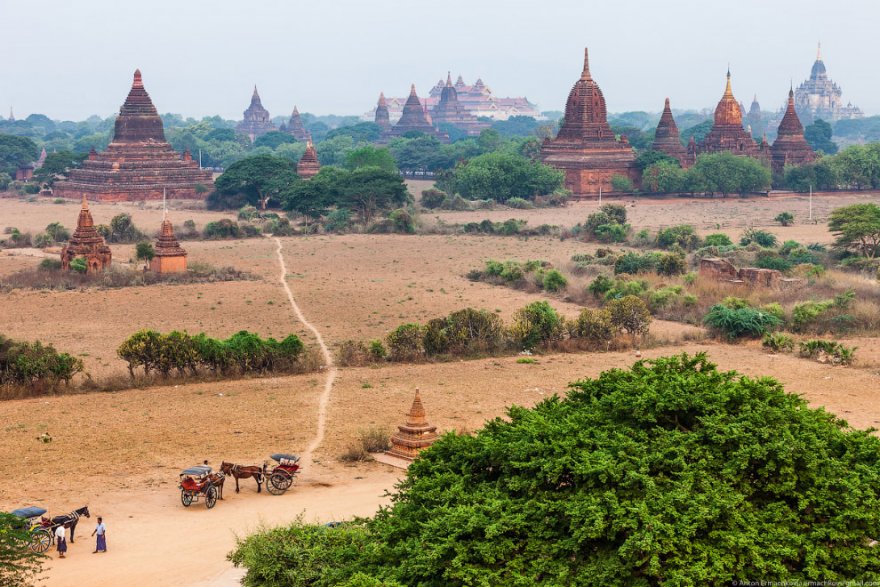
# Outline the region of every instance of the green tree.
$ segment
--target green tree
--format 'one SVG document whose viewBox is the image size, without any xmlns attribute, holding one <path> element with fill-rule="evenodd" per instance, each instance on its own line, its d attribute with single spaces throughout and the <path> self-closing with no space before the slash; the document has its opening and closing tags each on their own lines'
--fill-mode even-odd
<svg viewBox="0 0 880 587">
<path fill-rule="evenodd" d="M 345 164 L 346 169 L 352 170 L 363 167 L 376 167 L 390 173 L 394 173 L 398 172 L 396 163 L 388 148 L 380 148 L 370 145 L 366 145 L 349 152 L 346 157 Z"/>
<path fill-rule="evenodd" d="M 61 151 L 48 154 L 42 166 L 34 172 L 34 176 L 35 180 L 41 183 L 45 183 L 51 186 L 59 176 L 66 176 L 67 172 L 71 169 L 80 167 L 87 154 L 83 153 L 77 153 L 70 151 Z"/>
<path fill-rule="evenodd" d="M 475 157 L 455 167 L 441 187 L 449 193 L 457 193 L 468 199 L 492 199 L 503 203 L 512 197 L 531 199 L 538 195 L 546 195 L 562 187 L 564 177 L 562 172 L 538 162 L 532 161 L 520 155 L 504 153 L 490 153 Z"/>
<path fill-rule="evenodd" d="M 441 143 L 435 137 L 421 136 L 414 138 L 403 138 L 393 140 L 389 146 L 400 170 L 405 174 L 413 175 L 417 173 L 433 171 L 440 167 L 445 158 L 441 156 Z"/>
<path fill-rule="evenodd" d="M 618 299 L 610 300 L 606 306 L 611 324 L 619 331 L 629 334 L 632 339 L 632 343 L 635 347 L 638 338 L 647 334 L 652 320 L 652 316 L 645 302 L 635 295 L 628 295 Z"/>
<path fill-rule="evenodd" d="M 682 169 L 677 161 L 669 161 L 663 160 L 648 166 L 644 171 L 642 177 L 642 188 L 648 192 L 663 193 L 676 193 L 685 191 L 687 174 L 686 170 Z"/>
<path fill-rule="evenodd" d="M 692 191 L 706 191 L 718 193 L 725 195 L 733 193 L 743 194 L 768 189 L 771 183 L 771 171 L 754 158 L 739 156 L 727 152 L 721 153 L 700 155 L 697 159 L 695 165 L 688 170 L 688 176 L 695 175 L 694 183 L 700 185 L 702 189 Z"/>
<path fill-rule="evenodd" d="M 337 202 L 337 206 L 351 209 L 357 213 L 365 224 L 369 223 L 377 212 L 401 207 L 409 203 L 411 198 L 404 182 L 398 174 L 388 172 L 376 167 L 362 167 L 347 174 L 338 176 L 341 183 L 339 191 L 340 198 Z"/>
<path fill-rule="evenodd" d="M 324 140 L 330 140 L 336 137 L 343 136 L 352 139 L 354 143 L 371 143 L 377 141 L 381 135 L 381 128 L 375 122 L 362 122 L 354 125 L 340 127 L 329 131 L 324 138 Z"/>
<path fill-rule="evenodd" d="M 215 182 L 215 190 L 221 194 L 230 195 L 241 194 L 246 202 L 266 210 L 270 201 L 278 201 L 279 195 L 298 180 L 296 173 L 291 164 L 288 160 L 271 155 L 261 155 L 253 157 L 248 157 L 231 165 Z"/>
<path fill-rule="evenodd" d="M 285 132 L 275 131 L 271 131 L 256 138 L 254 142 L 254 147 L 268 147 L 273 150 L 284 144 L 296 143 L 296 139 L 291 135 Z"/>
<path fill-rule="evenodd" d="M 838 249 L 855 251 L 868 258 L 874 258 L 880 250 L 880 206 L 871 203 L 857 204 L 835 209 L 831 214 L 828 225 L 830 230 L 836 238 L 835 245 Z"/>
<path fill-rule="evenodd" d="M 792 213 L 788 212 L 781 212 L 773 219 L 778 222 L 785 227 L 792 225 L 794 221 L 794 217 Z"/>
<path fill-rule="evenodd" d="M 512 337 L 519 347 L 526 350 L 532 350 L 540 346 L 548 345 L 563 338 L 563 319 L 546 301 L 538 301 L 518 310 L 514 315 L 514 323 L 511 329 Z"/>
<path fill-rule="evenodd" d="M 31 535 L 23 519 L 8 513 L 0 512 L 0 584 L 6 587 L 28 587 L 35 584 L 38 576 L 42 571 L 45 555 L 36 553 L 29 548 Z"/>
<path fill-rule="evenodd" d="M 136 259 L 144 261 L 146 265 L 149 265 L 152 260 L 155 256 L 155 251 L 153 245 L 149 242 L 139 242 L 136 246 Z"/>
<path fill-rule="evenodd" d="M 830 155 L 837 153 L 838 149 L 837 145 L 832 140 L 832 126 L 820 118 L 811 124 L 805 127 L 804 132 L 804 137 L 814 151 L 820 151 L 825 154 Z"/>
<path fill-rule="evenodd" d="M 39 155 L 39 150 L 35 142 L 28 137 L 0 134 L 0 172 L 6 172 L 13 176 L 19 166 L 31 163 L 36 160 Z"/>
</svg>

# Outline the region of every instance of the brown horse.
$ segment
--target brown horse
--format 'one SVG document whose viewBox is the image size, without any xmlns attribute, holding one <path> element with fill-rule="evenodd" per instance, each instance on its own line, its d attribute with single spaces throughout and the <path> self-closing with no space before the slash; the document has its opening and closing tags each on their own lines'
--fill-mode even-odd
<svg viewBox="0 0 880 587">
<path fill-rule="evenodd" d="M 258 493 L 261 493 L 261 486 L 263 479 L 264 471 L 264 467 L 256 465 L 246 466 L 225 462 L 221 462 L 221 472 L 226 475 L 230 475 L 235 478 L 236 486 L 236 493 L 240 493 L 239 484 L 239 479 L 245 479 L 253 477 L 257 484 Z"/>
<path fill-rule="evenodd" d="M 222 471 L 208 475 L 208 480 L 217 488 L 218 492 L 218 498 L 223 501 L 223 488 L 225 481 L 225 475 Z"/>
</svg>

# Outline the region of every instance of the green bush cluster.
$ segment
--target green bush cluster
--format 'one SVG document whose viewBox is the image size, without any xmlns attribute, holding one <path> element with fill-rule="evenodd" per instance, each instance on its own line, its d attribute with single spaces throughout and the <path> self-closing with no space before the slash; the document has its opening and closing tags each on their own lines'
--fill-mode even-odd
<svg viewBox="0 0 880 587">
<path fill-rule="evenodd" d="M 203 229 L 203 238 L 212 240 L 248 238 L 260 236 L 262 230 L 258 227 L 246 223 L 240 224 L 229 219 L 223 219 L 216 221 L 208 222 Z"/>
<path fill-rule="evenodd" d="M 857 347 L 849 347 L 835 341 L 813 339 L 801 342 L 799 345 L 799 355 L 806 358 L 819 358 L 823 355 L 829 358 L 832 363 L 843 365 L 851 365 L 854 360 Z"/>
<path fill-rule="evenodd" d="M 487 219 L 480 222 L 473 222 L 465 223 L 462 227 L 463 232 L 467 234 L 482 234 L 502 236 L 545 236 L 558 233 L 560 227 L 546 224 L 543 224 L 533 228 L 527 228 L 527 220 L 511 219 L 501 222 L 493 222 Z"/>
<path fill-rule="evenodd" d="M 499 280 L 517 287 L 527 287 L 530 283 L 539 289 L 551 292 L 557 292 L 565 289 L 568 282 L 566 277 L 559 271 L 551 267 L 547 261 L 533 260 L 522 262 L 509 260 L 503 262 L 488 260 L 483 271 L 476 270 L 469 272 L 468 277 L 473 280 Z"/>
<path fill-rule="evenodd" d="M 212 338 L 203 333 L 193 336 L 185 332 L 175 331 L 165 334 L 152 330 L 144 329 L 133 334 L 117 348 L 117 355 L 128 364 L 129 373 L 134 377 L 136 368 L 142 368 L 147 376 L 154 370 L 168 378 L 174 370 L 180 376 L 197 375 L 200 369 L 222 375 L 281 372 L 288 372 L 294 369 L 305 349 L 301 340 L 292 333 L 279 342 L 273 338 L 263 339 L 257 335 L 243 330 L 224 340 Z"/>
<path fill-rule="evenodd" d="M 31 389 L 41 390 L 45 387 L 53 390 L 60 383 L 67 385 L 74 376 L 84 370 L 83 361 L 66 353 L 58 353 L 52 345 L 45 345 L 38 341 L 31 342 L 15 341 L 0 334 L 0 386 L 26 387 Z"/>
<path fill-rule="evenodd" d="M 659 230 L 656 237 L 656 243 L 660 248 L 667 249 L 678 247 L 686 251 L 691 251 L 699 248 L 701 242 L 692 225 L 678 225 Z"/>
<path fill-rule="evenodd" d="M 749 307 L 732 307 L 722 304 L 715 304 L 704 317 L 703 323 L 718 334 L 722 334 L 731 340 L 744 337 L 760 337 L 781 325 L 781 320 L 774 315 L 760 309 Z"/>
<path fill-rule="evenodd" d="M 631 226 L 626 223 L 627 216 L 625 207 L 618 204 L 605 204 L 596 212 L 588 216 L 586 222 L 576 227 L 576 232 L 580 232 L 590 239 L 605 243 L 624 242 L 631 230 Z"/>
</svg>

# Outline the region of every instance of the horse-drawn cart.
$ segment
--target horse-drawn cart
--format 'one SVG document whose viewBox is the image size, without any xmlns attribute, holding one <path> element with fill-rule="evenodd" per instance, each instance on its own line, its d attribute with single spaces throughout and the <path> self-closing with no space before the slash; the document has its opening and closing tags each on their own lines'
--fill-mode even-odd
<svg viewBox="0 0 880 587">
<path fill-rule="evenodd" d="M 204 496 L 205 505 L 209 509 L 213 508 L 216 503 L 219 496 L 219 491 L 214 479 L 211 467 L 200 465 L 183 470 L 180 474 L 180 479 L 179 486 L 181 493 L 181 501 L 184 507 L 189 507 L 193 502 L 197 502 Z"/>
<path fill-rule="evenodd" d="M 36 506 L 30 506 L 14 510 L 10 513 L 21 518 L 29 530 L 31 537 L 29 548 L 33 551 L 39 553 L 43 553 L 47 551 L 54 542 L 54 527 L 51 521 L 43 517 L 47 510 Z"/>
<path fill-rule="evenodd" d="M 296 455 L 282 453 L 270 455 L 272 459 L 279 463 L 270 471 L 265 467 L 264 478 L 267 491 L 273 495 L 280 495 L 286 492 L 293 484 L 299 471 L 299 457 Z"/>
</svg>

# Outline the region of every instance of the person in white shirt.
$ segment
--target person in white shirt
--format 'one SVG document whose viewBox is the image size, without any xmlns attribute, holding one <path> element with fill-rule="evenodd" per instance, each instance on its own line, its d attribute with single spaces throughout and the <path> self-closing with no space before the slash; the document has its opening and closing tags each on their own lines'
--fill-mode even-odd
<svg viewBox="0 0 880 587">
<path fill-rule="evenodd" d="M 59 558 L 65 558 L 65 554 L 67 550 L 66 535 L 66 524 L 62 524 L 57 527 L 55 531 L 55 536 L 57 551 L 59 554 Z"/>
<path fill-rule="evenodd" d="M 106 539 L 106 527 L 103 521 L 102 517 L 97 517 L 97 525 L 95 529 L 92 533 L 92 536 L 96 536 L 96 548 L 93 553 L 101 552 L 105 553 L 107 552 Z"/>
</svg>

